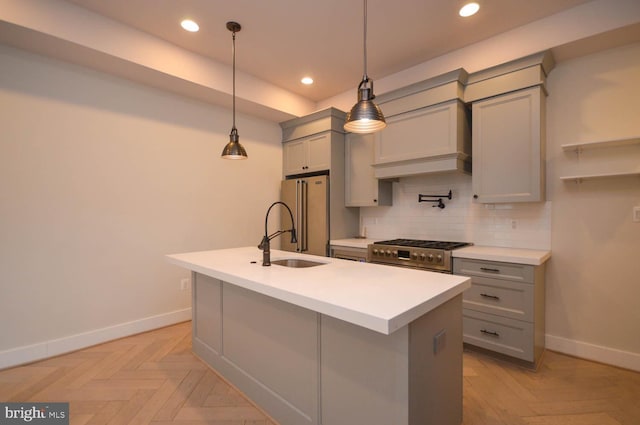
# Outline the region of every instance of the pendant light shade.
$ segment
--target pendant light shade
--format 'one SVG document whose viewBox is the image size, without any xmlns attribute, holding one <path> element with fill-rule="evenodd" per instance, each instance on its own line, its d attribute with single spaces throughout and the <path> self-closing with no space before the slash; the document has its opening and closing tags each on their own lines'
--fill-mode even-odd
<svg viewBox="0 0 640 425">
<path fill-rule="evenodd" d="M 364 73 L 363 78 L 358 87 L 358 101 L 353 107 L 347 115 L 344 127 L 345 131 L 356 133 L 372 133 L 383 129 L 387 126 L 383 113 L 373 100 L 375 96 L 373 92 L 373 81 L 368 78 L 367 71 L 367 50 L 366 46 L 367 32 L 367 0 L 364 0 Z"/>
<path fill-rule="evenodd" d="M 241 24 L 231 21 L 226 24 L 227 29 L 232 32 L 232 46 L 233 68 L 233 123 L 229 138 L 229 143 L 224 148 L 222 154 L 222 158 L 227 159 L 247 159 L 248 157 L 245 149 L 239 142 L 239 137 L 235 122 L 235 70 L 235 34 L 241 30 Z"/>
<path fill-rule="evenodd" d="M 222 158 L 227 159 L 247 159 L 247 155 L 246 151 L 243 146 L 239 142 L 239 138 L 238 134 L 237 129 L 233 128 L 230 135 L 230 140 L 223 150 Z"/>
<path fill-rule="evenodd" d="M 347 131 L 355 133 L 369 133 L 381 130 L 387 126 L 382 112 L 378 106 L 372 99 L 376 96 L 373 95 L 373 82 L 367 79 L 363 79 L 358 88 L 358 101 L 353 107 L 347 115 L 347 119 L 344 128 Z"/>
</svg>

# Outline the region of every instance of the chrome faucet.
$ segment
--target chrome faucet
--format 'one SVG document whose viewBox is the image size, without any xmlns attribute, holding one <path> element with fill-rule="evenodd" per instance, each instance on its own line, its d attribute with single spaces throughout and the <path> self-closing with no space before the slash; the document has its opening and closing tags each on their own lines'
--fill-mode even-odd
<svg viewBox="0 0 640 425">
<path fill-rule="evenodd" d="M 268 209 L 265 218 L 265 233 L 262 240 L 258 246 L 259 249 L 263 250 L 263 266 L 271 266 L 270 257 L 270 240 L 284 233 L 291 232 L 291 243 L 297 243 L 296 231 L 292 212 L 288 205 L 281 201 L 277 201 L 272 204 Z M 292 225 L 291 229 L 285 230 L 279 230 L 269 235 L 267 227 L 269 214 L 272 208 L 278 204 L 283 205 L 288 211 L 290 215 Z"/>
</svg>

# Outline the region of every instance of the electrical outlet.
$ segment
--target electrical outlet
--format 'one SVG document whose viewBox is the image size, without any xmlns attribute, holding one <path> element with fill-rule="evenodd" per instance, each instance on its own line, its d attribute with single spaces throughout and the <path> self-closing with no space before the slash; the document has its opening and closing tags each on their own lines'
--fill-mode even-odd
<svg viewBox="0 0 640 425">
<path fill-rule="evenodd" d="M 439 353 L 440 352 L 445 348 L 446 344 L 446 331 L 447 330 L 443 329 L 437 333 L 433 338 L 433 351 L 434 355 Z"/>
<path fill-rule="evenodd" d="M 640 206 L 636 206 L 634 207 L 633 208 L 633 222 L 640 222 Z"/>
<path fill-rule="evenodd" d="M 188 278 L 182 278 L 180 282 L 180 289 L 183 291 L 188 289 L 190 283 L 190 279 Z"/>
<path fill-rule="evenodd" d="M 511 220 L 511 227 L 512 229 L 516 229 L 518 224 L 517 220 Z"/>
</svg>

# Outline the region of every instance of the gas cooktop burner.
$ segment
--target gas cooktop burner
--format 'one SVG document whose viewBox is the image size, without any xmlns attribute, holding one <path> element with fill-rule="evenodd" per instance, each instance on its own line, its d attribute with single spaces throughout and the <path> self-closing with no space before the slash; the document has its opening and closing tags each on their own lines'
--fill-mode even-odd
<svg viewBox="0 0 640 425">
<path fill-rule="evenodd" d="M 447 250 L 451 250 L 466 246 L 471 245 L 470 243 L 460 242 L 432 241 L 423 240 L 407 239 L 394 239 L 392 240 L 382 241 L 376 242 L 373 244 L 393 245 L 406 247 L 423 248 L 436 249 Z"/>
</svg>

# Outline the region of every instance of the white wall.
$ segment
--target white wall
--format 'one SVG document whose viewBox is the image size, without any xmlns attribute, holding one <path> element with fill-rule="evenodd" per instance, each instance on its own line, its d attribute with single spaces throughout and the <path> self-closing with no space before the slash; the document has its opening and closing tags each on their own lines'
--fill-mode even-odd
<svg viewBox="0 0 640 425">
<path fill-rule="evenodd" d="M 624 360 L 618 364 L 640 370 L 640 263 L 640 223 L 632 223 L 632 207 L 640 205 L 640 178 L 625 177 L 586 181 L 580 184 L 559 181 L 559 176 L 574 174 L 578 160 L 575 153 L 561 151 L 560 145 L 565 144 L 640 136 L 640 42 L 558 64 L 550 75 L 547 114 L 548 197 L 552 200 L 552 259 L 547 270 L 547 332 L 549 345 L 576 355 L 592 357 L 605 361 L 612 361 L 617 357 Z M 617 150 L 620 155 L 635 158 L 635 169 L 640 171 L 640 144 L 631 147 L 596 150 L 584 153 L 591 158 L 602 158 L 600 162 L 613 171 L 618 163 L 610 157 Z"/>
<path fill-rule="evenodd" d="M 231 128 L 231 111 L 179 97 L 85 69 L 0 45 L 0 368 L 134 331 L 189 318 L 189 291 L 180 291 L 180 280 L 190 274 L 164 261 L 164 254 L 257 244 L 263 232 L 264 214 L 270 203 L 278 199 L 281 174 L 281 132 L 278 124 L 239 115 L 236 120 L 241 140 L 249 155 L 248 161 L 227 161 L 219 158 Z"/>
</svg>

